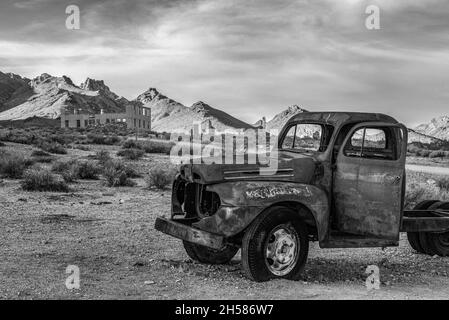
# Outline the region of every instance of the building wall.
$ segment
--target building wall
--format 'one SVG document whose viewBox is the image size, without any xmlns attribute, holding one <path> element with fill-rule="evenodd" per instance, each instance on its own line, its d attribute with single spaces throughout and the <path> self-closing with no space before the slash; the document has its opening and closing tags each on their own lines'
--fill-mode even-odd
<svg viewBox="0 0 449 320">
<path fill-rule="evenodd" d="M 75 114 L 61 113 L 61 127 L 80 128 L 85 128 L 90 125 L 94 125 L 125 122 L 128 128 L 132 129 L 136 128 L 140 130 L 147 131 L 151 131 L 151 109 L 143 107 L 131 105 L 127 105 L 125 113 L 111 113 L 89 114 Z"/>
</svg>

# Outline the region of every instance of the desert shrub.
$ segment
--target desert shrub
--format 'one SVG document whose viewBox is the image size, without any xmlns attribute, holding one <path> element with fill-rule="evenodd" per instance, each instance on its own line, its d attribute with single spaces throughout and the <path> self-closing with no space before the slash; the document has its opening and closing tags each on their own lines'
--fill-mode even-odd
<svg viewBox="0 0 449 320">
<path fill-rule="evenodd" d="M 449 178 L 441 178 L 437 180 L 436 179 L 436 183 L 439 188 L 445 190 L 445 191 L 449 191 Z"/>
<path fill-rule="evenodd" d="M 57 173 L 63 177 L 64 181 L 68 182 L 69 183 L 73 182 L 78 179 L 79 175 L 79 164 L 77 160 L 72 160 L 70 161 L 61 161 L 54 163 L 51 169 L 51 171 Z"/>
<path fill-rule="evenodd" d="M 103 165 L 107 162 L 111 160 L 111 157 L 108 151 L 104 150 L 98 150 L 94 156 L 95 159 L 99 161 L 99 164 Z"/>
<path fill-rule="evenodd" d="M 165 170 L 161 168 L 157 167 L 150 170 L 147 177 L 145 179 L 148 188 L 164 189 L 168 185 L 171 183 L 174 178 L 175 174 L 175 172 L 173 169 L 169 169 Z"/>
<path fill-rule="evenodd" d="M 438 151 L 433 151 L 429 154 L 429 158 L 445 157 L 445 152 L 441 150 L 436 150 Z"/>
<path fill-rule="evenodd" d="M 137 173 L 131 167 L 127 166 L 121 161 L 117 160 L 114 161 L 110 161 L 106 162 L 103 171 L 103 176 L 105 177 L 107 186 L 111 187 L 126 186 L 133 186 L 137 184 L 129 178 L 138 177 Z"/>
<path fill-rule="evenodd" d="M 120 137 L 116 136 L 117 135 L 109 136 L 101 134 L 90 133 L 88 134 L 87 135 L 88 143 L 92 144 L 107 145 L 112 145 L 119 144 L 121 141 Z"/>
<path fill-rule="evenodd" d="M 107 136 L 105 140 L 105 144 L 108 145 L 115 145 L 120 143 L 121 142 L 121 138 L 115 135 L 111 136 Z"/>
<path fill-rule="evenodd" d="M 166 142 L 149 140 L 141 141 L 130 140 L 126 140 L 122 145 L 123 150 L 124 149 L 138 149 L 142 150 L 146 153 L 157 153 L 170 154 L 170 151 L 174 144 L 171 142 Z"/>
<path fill-rule="evenodd" d="M 104 168 L 113 167 L 117 170 L 126 172 L 127 176 L 130 178 L 136 178 L 140 177 L 140 174 L 135 170 L 133 166 L 127 165 L 124 161 L 120 160 L 109 160 L 111 161 L 107 161 L 104 165 Z"/>
<path fill-rule="evenodd" d="M 173 146 L 173 143 L 162 142 L 158 141 L 145 141 L 143 142 L 142 143 L 142 149 L 147 153 L 157 153 L 170 154 L 170 151 Z"/>
<path fill-rule="evenodd" d="M 141 149 L 141 146 L 137 141 L 133 140 L 127 140 L 123 142 L 122 147 L 124 149 L 131 149 L 129 148 L 137 149 Z"/>
<path fill-rule="evenodd" d="M 53 173 L 48 169 L 44 168 L 32 168 L 34 169 L 29 169 L 25 172 L 23 180 L 21 184 L 22 188 L 27 191 L 49 191 L 64 192 L 68 192 L 69 190 L 68 186 L 61 176 L 57 175 Z"/>
<path fill-rule="evenodd" d="M 56 159 L 52 156 L 43 156 L 41 157 L 33 157 L 33 161 L 35 161 L 37 163 L 50 163 L 54 161 Z"/>
<path fill-rule="evenodd" d="M 10 178 L 17 179 L 22 177 L 26 169 L 31 166 L 35 162 L 30 158 L 28 158 L 22 155 L 17 154 L 1 153 L 0 156 L 0 174 L 6 177 Z"/>
<path fill-rule="evenodd" d="M 76 149 L 78 149 L 84 151 L 89 151 L 90 149 L 89 147 L 84 145 L 77 144 L 73 147 Z"/>
<path fill-rule="evenodd" d="M 428 156 L 432 153 L 431 152 L 430 150 L 420 149 L 422 150 L 418 150 L 416 153 L 417 156 L 426 157 L 430 157 Z"/>
<path fill-rule="evenodd" d="M 56 142 L 41 142 L 38 146 L 43 150 L 50 153 L 57 154 L 67 154 L 67 150 L 64 147 L 64 146 Z"/>
<path fill-rule="evenodd" d="M 51 155 L 47 152 L 42 150 L 36 150 L 32 152 L 31 156 L 36 157 L 47 157 Z"/>
<path fill-rule="evenodd" d="M 103 135 L 91 133 L 90 133 L 88 134 L 87 135 L 88 143 L 93 144 L 105 144 L 105 139 L 107 138 Z"/>
<path fill-rule="evenodd" d="M 141 158 L 144 154 L 145 153 L 143 150 L 134 148 L 129 148 L 131 149 L 123 149 L 118 151 L 117 154 L 118 155 L 130 160 L 137 160 Z"/>
<path fill-rule="evenodd" d="M 439 181 L 444 179 L 449 180 L 447 177 L 431 174 L 420 172 L 407 171 L 407 182 L 405 198 L 405 207 L 410 209 L 420 202 L 426 200 L 437 199 L 443 201 L 449 201 L 449 191 L 446 189 L 444 189 L 445 182 L 441 182 L 441 186 Z"/>
<path fill-rule="evenodd" d="M 78 165 L 78 177 L 81 179 L 94 179 L 94 180 L 98 179 L 98 176 L 101 172 L 101 168 L 93 161 L 83 161 L 85 162 L 80 162 Z"/>
</svg>

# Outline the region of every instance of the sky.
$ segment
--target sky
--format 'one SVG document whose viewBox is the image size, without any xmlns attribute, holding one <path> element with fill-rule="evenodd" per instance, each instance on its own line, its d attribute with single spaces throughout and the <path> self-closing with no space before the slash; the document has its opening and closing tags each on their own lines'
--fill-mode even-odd
<svg viewBox="0 0 449 320">
<path fill-rule="evenodd" d="M 449 0 L 296 0 L 166 0 L 162 1 L 102 0 L 3 0 L 0 4 L 0 71 L 15 73 L 32 78 L 46 72 L 56 76 L 67 75 L 76 83 L 81 83 L 87 77 L 104 80 L 111 90 L 131 100 L 150 87 L 155 87 L 162 93 L 188 106 L 200 100 L 252 124 L 265 115 L 268 119 L 294 103 L 310 111 L 355 111 L 388 113 L 411 127 L 435 117 L 449 114 Z M 66 29 L 66 7 L 72 3 L 80 8 L 80 30 Z M 364 24 L 369 16 L 365 11 L 370 4 L 379 7 L 380 30 L 368 30 Z"/>
</svg>

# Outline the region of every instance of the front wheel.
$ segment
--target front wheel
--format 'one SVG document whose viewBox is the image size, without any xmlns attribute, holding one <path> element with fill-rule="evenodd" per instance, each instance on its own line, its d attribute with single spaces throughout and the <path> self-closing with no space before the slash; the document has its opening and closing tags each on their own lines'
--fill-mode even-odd
<svg viewBox="0 0 449 320">
<path fill-rule="evenodd" d="M 268 209 L 259 216 L 258 216 L 245 233 L 242 242 L 242 262 L 243 268 L 248 277 L 255 281 L 266 281 L 273 278 L 283 278 L 295 280 L 299 279 L 307 259 L 309 246 L 308 241 L 308 234 L 306 225 L 293 210 L 283 207 L 273 207 Z"/>
</svg>

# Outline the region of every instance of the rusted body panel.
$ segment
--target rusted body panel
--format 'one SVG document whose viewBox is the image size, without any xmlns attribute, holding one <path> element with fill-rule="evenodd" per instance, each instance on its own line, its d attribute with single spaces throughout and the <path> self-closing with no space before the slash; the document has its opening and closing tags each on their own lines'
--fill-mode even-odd
<svg viewBox="0 0 449 320">
<path fill-rule="evenodd" d="M 281 203 L 289 202 L 300 204 L 309 210 L 313 216 L 318 230 L 318 236 L 321 241 L 325 238 L 328 228 L 329 215 L 328 198 L 325 192 L 316 186 L 305 184 L 270 181 L 259 182 L 254 181 L 240 182 L 230 182 L 207 186 L 208 191 L 216 192 L 221 199 L 222 205 L 214 215 L 204 218 L 193 224 L 197 228 L 210 231 L 220 235 L 231 236 L 237 234 L 242 231 L 264 210 L 268 207 Z"/>
<path fill-rule="evenodd" d="M 399 131 L 391 131 L 392 139 L 395 144 L 391 147 L 397 150 L 398 158 L 389 160 L 361 157 L 352 157 L 344 154 L 342 147 L 337 158 L 334 178 L 334 189 L 335 213 L 339 231 L 371 236 L 398 241 L 402 215 L 402 195 L 404 191 L 406 145 L 394 134 L 400 135 Z M 387 123 L 377 122 L 364 122 L 360 127 L 385 127 L 397 128 L 397 125 L 393 126 Z M 353 132 L 360 128 L 356 125 L 352 129 L 347 136 L 343 145 L 347 143 Z M 407 134 L 407 129 L 401 125 L 402 134 L 406 142 Z"/>
<path fill-rule="evenodd" d="M 225 242 L 225 238 L 222 236 L 216 235 L 212 233 L 201 230 L 196 229 L 191 227 L 187 224 L 182 223 L 175 220 L 169 220 L 164 218 L 158 217 L 155 224 L 155 229 L 162 232 L 173 236 L 180 239 L 193 243 L 215 249 L 220 249 L 224 246 Z"/>
</svg>

